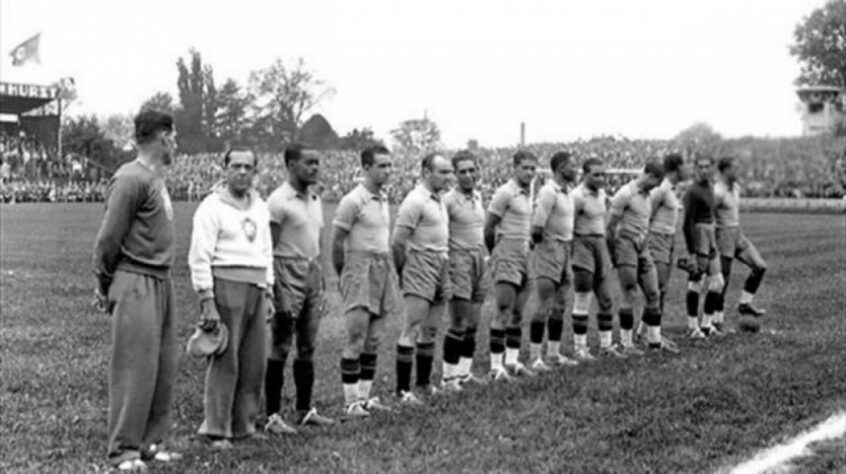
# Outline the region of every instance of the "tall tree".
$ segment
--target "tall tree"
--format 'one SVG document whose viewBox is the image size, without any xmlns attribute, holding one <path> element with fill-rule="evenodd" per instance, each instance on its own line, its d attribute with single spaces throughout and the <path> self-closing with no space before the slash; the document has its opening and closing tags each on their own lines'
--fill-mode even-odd
<svg viewBox="0 0 846 474">
<path fill-rule="evenodd" d="M 722 136 L 713 129 L 712 126 L 705 122 L 697 122 L 680 132 L 674 139 L 676 146 L 684 150 L 687 154 L 696 153 L 717 154 L 722 150 L 723 142 Z"/>
<path fill-rule="evenodd" d="M 217 103 L 218 107 L 215 119 L 215 134 L 223 143 L 241 140 L 245 129 L 248 127 L 247 113 L 250 103 L 250 99 L 234 79 L 228 79 L 223 85 L 217 94 Z"/>
<path fill-rule="evenodd" d="M 174 100 L 171 94 L 164 92 L 158 92 L 141 104 L 140 110 L 155 110 L 172 115 L 175 113 L 175 109 Z"/>
<path fill-rule="evenodd" d="M 440 132 L 436 123 L 426 117 L 419 119 L 412 119 L 406 120 L 400 123 L 399 127 L 391 131 L 392 137 L 397 148 L 403 151 L 413 153 L 423 153 L 437 150 L 440 146 Z"/>
<path fill-rule="evenodd" d="M 288 142 L 294 139 L 305 115 L 312 110 L 334 91 L 306 67 L 302 58 L 298 59 L 292 68 L 287 66 L 278 57 L 270 67 L 252 72 L 249 79 L 249 90 L 253 105 L 253 125 L 250 130 L 254 140 L 266 146 L 274 147 L 283 142 Z"/>
<path fill-rule="evenodd" d="M 338 136 L 326 118 L 320 114 L 313 114 L 301 127 L 297 134 L 297 140 L 302 142 L 310 146 L 320 149 L 328 149 L 334 147 L 338 141 Z"/>
<path fill-rule="evenodd" d="M 189 63 L 183 58 L 177 59 L 177 85 L 179 93 L 180 107 L 175 116 L 176 126 L 179 131 L 181 147 L 188 152 L 198 152 L 215 150 L 217 144 L 214 135 L 215 121 L 217 110 L 217 94 L 213 77 L 213 70 L 211 66 L 203 64 L 201 54 L 192 48 L 189 52 Z"/>
<path fill-rule="evenodd" d="M 134 128 L 133 117 L 129 114 L 113 114 L 103 119 L 101 128 L 105 137 L 113 142 L 116 147 L 120 149 L 128 149 L 132 144 L 134 140 Z"/>
<path fill-rule="evenodd" d="M 796 56 L 801 65 L 801 71 L 799 76 L 796 80 L 797 85 L 831 85 L 846 88 L 846 0 L 829 0 L 824 6 L 815 10 L 797 26 L 794 33 L 796 43 L 790 47 L 791 54 Z"/>
<path fill-rule="evenodd" d="M 62 128 L 62 136 L 64 151 L 83 156 L 96 162 L 108 169 L 114 170 L 120 164 L 119 160 L 122 155 L 116 148 L 113 142 L 107 138 L 96 116 L 92 115 L 83 115 L 70 118 Z"/>
</svg>

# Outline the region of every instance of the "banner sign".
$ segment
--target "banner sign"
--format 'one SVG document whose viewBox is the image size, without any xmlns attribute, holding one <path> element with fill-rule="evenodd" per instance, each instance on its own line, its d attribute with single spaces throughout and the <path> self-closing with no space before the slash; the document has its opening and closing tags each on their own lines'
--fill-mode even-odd
<svg viewBox="0 0 846 474">
<path fill-rule="evenodd" d="M 45 99 L 56 99 L 59 94 L 59 88 L 50 86 L 46 86 L 27 84 L 0 82 L 0 95 L 28 98 Z"/>
</svg>

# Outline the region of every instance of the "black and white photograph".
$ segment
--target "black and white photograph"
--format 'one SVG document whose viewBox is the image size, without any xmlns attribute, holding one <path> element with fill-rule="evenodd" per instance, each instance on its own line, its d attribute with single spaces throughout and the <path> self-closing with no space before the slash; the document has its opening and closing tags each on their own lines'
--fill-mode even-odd
<svg viewBox="0 0 846 474">
<path fill-rule="evenodd" d="M 218 1 L 0 0 L 0 471 L 6 473 L 537 473 L 846 474 L 846 0 L 258 0 Z"/>
</svg>

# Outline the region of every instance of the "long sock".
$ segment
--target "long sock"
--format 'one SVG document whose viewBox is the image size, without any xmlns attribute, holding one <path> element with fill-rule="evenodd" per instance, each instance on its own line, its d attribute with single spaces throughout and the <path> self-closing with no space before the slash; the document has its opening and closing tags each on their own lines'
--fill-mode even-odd
<svg viewBox="0 0 846 474">
<path fill-rule="evenodd" d="M 397 379 L 397 393 L 410 391 L 411 387 L 411 373 L 413 365 L 414 353 L 414 348 L 405 346 L 397 345 L 396 367 Z"/>
<path fill-rule="evenodd" d="M 358 384 L 358 392 L 360 400 L 367 400 L 370 398 L 370 394 L 377 366 L 377 353 L 362 353 L 359 360 L 361 369 L 360 372 Z"/>
<path fill-rule="evenodd" d="M 495 329 L 491 328 L 490 330 L 489 345 L 491 354 L 490 358 L 491 368 L 493 370 L 501 369 L 503 366 L 503 357 L 505 350 L 505 331 L 502 329 Z"/>
<path fill-rule="evenodd" d="M 284 383 L 284 376 L 285 360 L 280 360 L 268 359 L 266 372 L 265 383 L 266 415 L 269 416 L 279 412 L 281 403 L 281 393 Z"/>
<path fill-rule="evenodd" d="M 572 316 L 572 321 L 574 340 L 574 348 L 577 350 L 587 348 L 588 314 L 578 314 L 574 313 Z"/>
<path fill-rule="evenodd" d="M 660 309 L 648 307 L 644 309 L 643 317 L 643 321 L 647 328 L 647 341 L 651 344 L 657 344 L 661 342 L 661 321 L 662 317 Z"/>
<path fill-rule="evenodd" d="M 513 326 L 506 328 L 505 333 L 506 340 L 505 363 L 506 366 L 517 364 L 518 360 L 522 336 L 522 329 L 518 326 Z"/>
<path fill-rule="evenodd" d="M 540 359 L 541 355 L 543 338 L 546 324 L 543 320 L 533 320 L 530 324 L 530 360 Z"/>
<path fill-rule="evenodd" d="M 348 405 L 359 401 L 358 384 L 360 373 L 360 366 L 359 359 L 354 359 L 342 358 L 340 364 L 345 404 Z"/>
<path fill-rule="evenodd" d="M 687 313 L 688 317 L 697 318 L 699 310 L 699 298 L 700 296 L 698 291 L 694 291 L 688 290 L 686 294 L 686 303 Z"/>
<path fill-rule="evenodd" d="M 600 338 L 600 347 L 605 348 L 610 347 L 612 344 L 613 316 L 611 313 L 602 312 L 597 314 L 599 334 Z"/>
<path fill-rule="evenodd" d="M 717 308 L 718 302 L 719 304 L 720 292 L 708 291 L 706 295 L 703 307 L 703 327 L 710 327 L 713 319 L 713 315 Z"/>
<path fill-rule="evenodd" d="M 741 294 L 741 303 L 751 304 L 753 297 L 759 288 L 766 271 L 765 269 L 756 269 L 750 274 L 745 282 L 743 291 Z"/>
<path fill-rule="evenodd" d="M 293 372 L 296 389 L 296 409 L 299 411 L 304 411 L 311 408 L 311 399 L 314 382 L 314 366 L 312 360 L 295 359 L 293 365 Z"/>
<path fill-rule="evenodd" d="M 417 366 L 416 383 L 417 387 L 425 387 L 431 384 L 431 375 L 434 358 L 435 344 L 434 342 L 418 342 L 416 346 L 416 362 Z"/>
<path fill-rule="evenodd" d="M 460 360 L 463 343 L 464 333 L 461 329 L 450 328 L 447 332 L 444 338 L 443 349 L 443 376 L 444 380 L 448 380 L 456 376 L 457 366 Z"/>
<path fill-rule="evenodd" d="M 476 346 L 476 327 L 470 327 L 465 330 L 465 336 L 463 342 L 462 341 L 461 353 L 457 375 L 461 377 L 465 377 L 470 374 Z"/>
<path fill-rule="evenodd" d="M 560 355 L 560 346 L 564 323 L 563 320 L 563 314 L 559 315 L 551 316 L 547 321 L 548 342 L 547 343 L 547 355 Z"/>
<path fill-rule="evenodd" d="M 620 333 L 621 343 L 625 346 L 633 346 L 632 337 L 632 331 L 634 324 L 634 314 L 632 308 L 620 308 L 618 315 L 619 315 Z"/>
</svg>

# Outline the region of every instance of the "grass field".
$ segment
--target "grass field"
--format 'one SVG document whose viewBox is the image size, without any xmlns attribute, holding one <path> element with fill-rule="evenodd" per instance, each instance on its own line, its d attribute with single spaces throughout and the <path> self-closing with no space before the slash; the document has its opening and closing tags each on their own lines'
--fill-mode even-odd
<svg viewBox="0 0 846 474">
<path fill-rule="evenodd" d="M 682 344 L 681 356 L 653 355 L 623 362 L 604 360 L 509 385 L 497 385 L 439 399 L 423 409 L 393 413 L 329 430 L 304 429 L 296 436 L 240 444 L 228 453 L 213 452 L 192 437 L 202 418 L 203 362 L 182 356 L 173 408 L 175 441 L 186 452 L 185 460 L 160 472 L 400 472 L 712 472 L 737 463 L 762 448 L 799 432 L 846 407 L 846 227 L 843 215 L 744 214 L 746 233 L 758 246 L 770 266 L 758 300 L 770 311 L 764 331 L 756 335 L 737 334 L 695 345 L 683 340 L 682 274 L 675 273 L 668 308 L 668 333 Z M 0 472 L 89 472 L 104 469 L 110 317 L 90 310 L 92 290 L 90 255 L 102 205 L 44 205 L 0 207 L 2 380 L 0 390 Z M 338 415 L 341 406 L 339 362 L 342 331 L 336 292 L 329 295 L 332 312 L 323 322 L 318 350 L 316 402 L 326 414 Z M 186 263 L 192 205 L 177 203 L 178 247 L 175 275 L 180 340 L 183 344 L 198 316 Z M 841 441 L 820 446 L 816 456 L 800 461 L 801 472 L 846 472 L 846 452 Z M 389 401 L 393 380 L 393 346 L 399 327 L 393 322 L 383 343 L 375 390 Z M 733 306 L 746 270 L 736 270 L 728 303 Z M 486 368 L 486 330 L 482 327 L 479 354 Z"/>
</svg>

